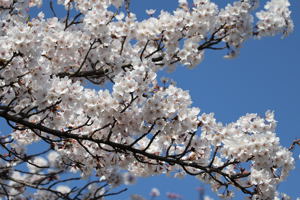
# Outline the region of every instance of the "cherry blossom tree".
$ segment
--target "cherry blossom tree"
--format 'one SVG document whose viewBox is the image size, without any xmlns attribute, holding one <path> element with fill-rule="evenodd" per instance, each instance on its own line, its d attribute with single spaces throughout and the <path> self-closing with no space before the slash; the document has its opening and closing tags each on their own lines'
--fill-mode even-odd
<svg viewBox="0 0 300 200">
<path fill-rule="evenodd" d="M 232 3 L 223 8 L 208 0 L 195 0 L 191 3 L 184 0 L 179 0 L 178 8 L 173 13 L 162 11 L 154 18 L 155 10 L 147 10 L 149 17 L 141 22 L 131 10 L 129 0 L 56 0 L 58 2 L 37 0 L 0 0 L 0 7 L 0 118 L 11 127 L 11 131 L 3 133 L 0 138 L 0 199 L 51 199 L 102 199 L 125 191 L 123 184 L 133 184 L 136 177 L 166 174 L 176 177 L 190 175 L 209 185 L 221 198 L 229 198 L 234 196 L 234 191 L 238 190 L 250 199 L 260 200 L 288 198 L 286 194 L 280 194 L 277 190 L 278 184 L 283 181 L 294 167 L 292 151 L 300 142 L 296 139 L 289 148 L 282 147 L 275 133 L 276 123 L 273 111 L 267 111 L 264 117 L 254 114 L 248 114 L 229 124 L 222 124 L 216 120 L 213 113 L 200 113 L 200 109 L 192 106 L 192 101 L 189 93 L 175 86 L 172 81 L 164 79 L 160 82 L 156 78 L 160 70 L 165 69 L 173 71 L 179 64 L 191 69 L 202 61 L 206 50 L 223 50 L 226 58 L 233 58 L 238 55 L 242 44 L 250 38 L 259 38 L 281 34 L 287 36 L 293 29 L 288 0 L 272 0 L 261 6 L 257 0 L 243 0 Z M 42 9 L 36 18 L 30 18 L 30 9 L 37 9 L 42 3 L 49 4 L 53 17 L 45 17 Z M 56 3 L 60 4 L 67 10 L 64 18 L 57 17 Z M 154 196 L 159 191 L 152 191 Z"/>
</svg>

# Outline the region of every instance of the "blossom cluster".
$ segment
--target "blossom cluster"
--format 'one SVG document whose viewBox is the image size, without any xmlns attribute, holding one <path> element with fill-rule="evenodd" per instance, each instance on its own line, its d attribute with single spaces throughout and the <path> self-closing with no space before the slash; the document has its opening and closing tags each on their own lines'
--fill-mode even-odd
<svg viewBox="0 0 300 200">
<path fill-rule="evenodd" d="M 283 0 L 272 0 L 265 5 L 265 11 L 261 11 L 256 14 L 259 20 L 257 24 L 258 34 L 259 36 L 274 35 L 278 32 L 282 32 L 286 35 L 288 35 L 293 29 L 294 25 L 292 21 L 289 16 L 290 16 L 291 12 L 288 8 L 291 4 L 287 1 Z"/>
<path fill-rule="evenodd" d="M 213 114 L 200 113 L 200 109 L 192 106 L 192 102 L 189 92 L 177 87 L 172 83 L 164 81 L 162 86 L 157 79 L 158 70 L 166 67 L 172 71 L 177 64 L 193 67 L 202 61 L 205 49 L 229 49 L 228 57 L 235 56 L 243 42 L 251 37 L 273 35 L 281 32 L 288 33 L 293 29 L 287 0 L 273 0 L 266 4 L 265 10 L 257 13 L 258 21 L 255 26 L 252 14 L 254 9 L 253 2 L 248 0 L 234 3 L 220 10 L 215 3 L 205 0 L 194 0 L 193 7 L 183 0 L 179 0 L 179 7 L 172 13 L 163 10 L 156 19 L 152 15 L 155 11 L 149 11 L 150 18 L 140 21 L 134 13 L 123 13 L 113 12 L 112 5 L 118 10 L 125 2 L 121 0 L 58 0 L 68 11 L 78 12 L 79 17 L 60 19 L 56 17 L 46 18 L 42 12 L 35 18 L 29 19 L 27 9 L 33 6 L 41 6 L 42 1 L 7 1 L 0 1 L 0 95 L 1 99 L 0 116 L 6 119 L 14 129 L 10 135 L 0 140 L 7 145 L 8 157 L 15 155 L 11 160 L 0 160 L 0 173 L 6 175 L 0 178 L 0 199 L 6 195 L 19 199 L 26 199 L 26 187 L 33 187 L 37 191 L 30 196 L 35 199 L 49 199 L 66 198 L 76 192 L 72 188 L 62 185 L 54 184 L 46 190 L 39 187 L 59 178 L 61 172 L 79 174 L 81 178 L 95 176 L 100 183 L 106 182 L 113 188 L 123 183 L 130 184 L 134 182 L 136 176 L 149 176 L 163 173 L 179 178 L 191 173 L 203 181 L 209 183 L 215 192 L 231 184 L 255 199 L 275 199 L 277 185 L 286 178 L 290 170 L 294 168 L 294 160 L 290 151 L 280 145 L 275 133 L 276 122 L 272 111 L 266 112 L 266 117 L 262 118 L 255 114 L 247 114 L 235 122 L 225 125 L 216 121 Z M 27 147 L 36 142 L 43 142 L 50 146 L 50 150 L 42 155 L 27 156 Z M 100 187 L 95 184 L 91 184 L 84 188 L 88 191 L 85 197 L 107 195 L 106 187 Z M 15 166 L 21 165 L 27 161 L 27 171 L 15 170 Z M 106 87 L 109 81 L 112 85 L 112 89 L 95 89 L 98 85 Z M 228 198 L 234 195 L 232 190 L 220 197 Z M 248 163 L 247 170 L 240 167 L 241 163 Z M 125 169 L 128 173 L 122 174 Z M 91 84 L 97 85 L 91 88 Z"/>
</svg>

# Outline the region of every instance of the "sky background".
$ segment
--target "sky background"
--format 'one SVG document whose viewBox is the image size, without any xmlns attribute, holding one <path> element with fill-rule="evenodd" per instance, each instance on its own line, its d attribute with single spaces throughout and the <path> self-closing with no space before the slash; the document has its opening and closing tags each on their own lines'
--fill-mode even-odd
<svg viewBox="0 0 300 200">
<path fill-rule="evenodd" d="M 225 51 L 206 51 L 204 61 L 198 66 L 192 70 L 182 67 L 178 67 L 174 73 L 169 74 L 163 73 L 164 76 L 173 78 L 177 82 L 177 86 L 189 91 L 193 101 L 193 106 L 199 107 L 201 111 L 207 113 L 214 112 L 217 120 L 223 123 L 229 123 L 236 120 L 241 116 L 247 113 L 257 113 L 263 116 L 268 109 L 275 111 L 276 120 L 278 121 L 277 134 L 280 139 L 282 145 L 288 147 L 294 139 L 300 137 L 300 34 L 300 1 L 291 1 L 292 19 L 294 20 L 295 28 L 294 32 L 286 38 L 281 39 L 281 35 L 273 37 L 269 37 L 258 40 L 250 40 L 244 43 L 239 56 L 234 59 L 224 59 Z M 197 187 L 205 187 L 206 194 L 217 199 L 215 194 L 211 192 L 209 186 L 202 183 L 193 177 L 187 177 L 182 180 L 171 178 L 163 175 L 153 177 L 139 178 L 136 184 L 129 187 L 129 191 L 119 196 L 112 198 L 113 200 L 127 199 L 130 194 L 135 193 L 143 195 L 147 197 L 152 187 L 157 187 L 161 192 L 161 197 L 156 199 L 162 200 L 166 199 L 165 194 L 168 192 L 175 192 L 181 194 L 184 200 L 197 200 Z M 176 0 L 132 0 L 131 5 L 131 9 L 139 17 L 145 17 L 145 9 L 157 9 L 157 12 L 162 9 L 170 11 L 175 9 L 178 5 Z M 279 185 L 278 190 L 286 193 L 294 199 L 300 196 L 300 188 L 299 184 L 300 170 L 292 170 L 292 172 L 286 181 Z M 300 167 L 299 157 L 299 147 L 294 153 L 296 160 L 296 167 Z M 228 3 L 234 1 L 216 0 L 214 2 L 223 7 Z M 243 197 L 238 195 L 235 199 L 243 199 Z M 266 1 L 261 0 L 261 6 Z"/>
<path fill-rule="evenodd" d="M 300 137 L 300 97 L 299 93 L 300 89 L 300 66 L 299 62 L 300 56 L 300 1 L 291 1 L 292 16 L 295 26 L 294 32 L 286 38 L 281 39 L 281 36 L 264 38 L 259 40 L 250 40 L 244 43 L 243 47 L 239 56 L 234 59 L 224 59 L 225 51 L 214 51 L 210 50 L 206 51 L 204 61 L 198 66 L 192 70 L 182 67 L 178 67 L 174 73 L 168 74 L 161 71 L 161 75 L 172 78 L 177 82 L 177 86 L 189 91 L 193 100 L 193 106 L 199 107 L 202 113 L 207 113 L 214 112 L 217 120 L 225 124 L 236 120 L 241 116 L 247 113 L 256 113 L 263 115 L 269 109 L 275 111 L 276 118 L 278 122 L 277 133 L 283 146 L 288 147 L 293 140 Z M 193 177 L 188 177 L 182 180 L 171 178 L 163 175 L 138 179 L 137 184 L 130 186 L 128 191 L 120 195 L 107 198 L 113 200 L 128 200 L 130 195 L 136 193 L 147 197 L 152 187 L 157 187 L 161 192 L 161 197 L 157 198 L 159 200 L 167 199 L 165 195 L 168 192 L 175 192 L 181 194 L 184 200 L 197 200 L 196 187 L 205 187 L 207 195 L 217 199 L 208 186 L 200 182 Z M 135 13 L 139 19 L 146 17 L 145 12 L 146 9 L 157 9 L 157 13 L 162 9 L 170 11 L 177 7 L 177 0 L 131 0 L 131 10 Z M 299 177 L 300 179 L 300 169 L 293 171 L 285 182 L 279 185 L 279 191 L 287 193 L 294 199 L 300 196 Z M 299 148 L 295 151 L 296 163 L 296 167 L 300 167 L 299 157 Z M 233 1 L 223 0 L 215 0 L 221 7 Z M 235 199 L 243 199 L 239 194 Z M 44 5 L 48 11 L 44 11 L 49 13 L 48 5 Z M 266 1 L 261 0 L 261 5 Z"/>
</svg>

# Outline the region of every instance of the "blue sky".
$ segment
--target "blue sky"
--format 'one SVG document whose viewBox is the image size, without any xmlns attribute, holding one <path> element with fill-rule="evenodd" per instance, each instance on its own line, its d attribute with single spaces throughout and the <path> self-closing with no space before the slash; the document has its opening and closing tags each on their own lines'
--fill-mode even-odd
<svg viewBox="0 0 300 200">
<path fill-rule="evenodd" d="M 264 38 L 259 40 L 249 40 L 244 44 L 240 54 L 237 58 L 228 60 L 223 58 L 225 51 L 206 51 L 204 61 L 193 70 L 189 70 L 183 67 L 179 67 L 173 74 L 163 74 L 164 76 L 171 77 L 177 82 L 177 86 L 190 91 L 195 106 L 200 107 L 202 112 L 214 112 L 218 121 L 225 123 L 229 123 L 236 120 L 241 116 L 247 113 L 257 113 L 264 116 L 265 111 L 269 109 L 275 111 L 276 120 L 278 121 L 277 133 L 283 146 L 289 146 L 294 139 L 300 137 L 300 50 L 300 1 L 291 1 L 292 16 L 295 26 L 294 32 L 286 38 L 281 39 L 281 35 L 273 37 Z M 163 176 L 147 178 L 139 178 L 137 184 L 129 188 L 129 192 L 113 199 L 128 199 L 129 194 L 136 193 L 147 196 L 152 187 L 156 187 L 160 189 L 162 195 L 161 200 L 165 199 L 165 192 L 174 192 L 182 194 L 184 200 L 197 200 L 197 193 L 195 189 L 200 186 L 205 186 L 207 194 L 213 197 L 217 197 L 211 191 L 209 187 L 204 185 L 193 177 L 188 177 L 183 180 L 179 180 Z M 157 9 L 171 10 L 177 7 L 177 0 L 167 0 L 163 1 L 157 0 L 132 0 L 132 9 L 139 17 L 144 16 L 144 10 L 152 8 Z M 279 185 L 278 191 L 287 193 L 294 199 L 300 196 L 299 180 L 300 174 L 300 169 L 293 171 L 285 182 Z M 300 164 L 298 156 L 300 152 L 298 147 L 295 152 L 296 162 L 296 167 L 300 168 Z M 216 0 L 215 2 L 222 6 L 232 1 Z M 238 196 L 234 199 L 243 199 L 242 196 Z M 261 4 L 266 2 L 262 0 Z"/>
<path fill-rule="evenodd" d="M 300 56 L 300 1 L 292 1 L 292 15 L 295 25 L 295 30 L 291 35 L 284 39 L 279 36 L 247 41 L 244 45 L 239 56 L 235 59 L 228 60 L 223 58 L 227 51 L 206 51 L 204 61 L 198 66 L 192 70 L 180 66 L 173 74 L 161 73 L 165 76 L 173 78 L 177 82 L 177 86 L 190 91 L 194 103 L 193 105 L 201 108 L 201 112 L 214 112 L 217 120 L 224 123 L 228 123 L 236 120 L 241 116 L 247 113 L 260 113 L 262 116 L 267 109 L 274 110 L 278 122 L 277 133 L 280 138 L 282 145 L 289 146 L 294 139 L 300 136 L 300 93 L 300 66 L 299 62 Z M 139 178 L 136 185 L 130 186 L 128 191 L 121 195 L 109 198 L 113 200 L 127 200 L 131 194 L 135 193 L 147 196 L 153 186 L 160 189 L 162 194 L 161 200 L 165 199 L 165 192 L 172 192 L 180 193 L 185 200 L 197 200 L 197 193 L 195 188 L 201 186 L 206 188 L 206 193 L 215 198 L 215 196 L 208 187 L 192 177 L 188 177 L 182 180 L 175 179 L 164 176 L 156 176 L 158 177 Z M 177 5 L 177 0 L 132 0 L 131 7 L 132 11 L 136 13 L 139 19 L 145 17 L 145 9 L 153 8 L 158 10 L 162 9 L 167 10 L 173 10 Z M 279 186 L 279 191 L 285 192 L 290 195 L 295 199 L 298 195 L 300 198 L 300 189 L 298 185 L 298 180 L 300 176 L 300 170 L 294 170 L 286 181 Z M 298 147 L 295 152 L 295 156 L 297 159 L 297 167 L 300 167 L 298 156 L 300 152 Z M 232 1 L 216 0 L 215 2 L 222 5 Z M 242 199 L 240 195 L 234 199 Z"/>
</svg>

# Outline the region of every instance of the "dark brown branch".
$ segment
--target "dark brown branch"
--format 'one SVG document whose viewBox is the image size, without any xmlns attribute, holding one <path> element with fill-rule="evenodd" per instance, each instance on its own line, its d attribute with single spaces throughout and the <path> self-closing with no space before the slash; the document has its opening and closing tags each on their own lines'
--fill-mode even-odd
<svg viewBox="0 0 300 200">
<path fill-rule="evenodd" d="M 87 135 L 80 135 L 69 132 L 60 131 L 49 128 L 42 125 L 38 124 L 31 123 L 22 118 L 18 116 L 13 116 L 6 112 L 0 110 L 0 116 L 6 118 L 6 119 L 23 125 L 32 129 L 36 129 L 58 137 L 65 138 L 85 140 L 93 142 L 100 144 L 104 144 L 112 147 L 115 149 L 122 149 L 123 152 L 127 152 L 143 156 L 148 159 L 153 160 L 159 161 L 171 164 L 177 164 L 181 166 L 194 168 L 198 170 L 201 170 L 206 173 L 217 173 L 229 179 L 231 183 L 237 187 L 242 191 L 247 194 L 253 195 L 255 193 L 247 189 L 242 186 L 235 180 L 236 178 L 223 172 L 218 168 L 213 167 L 209 168 L 206 166 L 202 166 L 196 163 L 179 159 L 176 159 L 155 154 L 146 152 L 149 147 L 155 138 L 155 137 L 159 132 L 154 135 L 151 140 L 147 147 L 143 150 L 137 149 L 129 145 L 113 142 L 109 140 L 105 139 L 106 140 L 100 139 L 94 139 Z"/>
<path fill-rule="evenodd" d="M 50 5 L 50 9 L 54 17 L 57 17 L 56 13 L 53 6 L 53 0 L 50 0 L 49 5 Z"/>
<path fill-rule="evenodd" d="M 65 29 L 63 30 L 66 30 L 68 26 L 68 24 L 70 12 L 71 0 L 68 4 L 67 12 L 65 22 Z"/>
<path fill-rule="evenodd" d="M 219 148 L 218 145 L 214 151 L 212 159 L 208 166 L 208 167 L 212 167 L 213 165 L 213 163 L 216 157 L 216 155 L 218 151 Z"/>
<path fill-rule="evenodd" d="M 81 61 L 81 65 L 80 65 L 78 70 L 74 73 L 74 76 L 76 76 L 81 70 L 87 60 L 88 57 L 90 52 L 91 52 L 92 49 L 94 49 L 94 44 L 98 42 L 99 42 L 99 41 L 95 39 L 91 44 L 90 42 L 90 46 L 86 54 L 85 55 L 85 56 L 82 62 Z"/>
<path fill-rule="evenodd" d="M 147 150 L 151 145 L 157 136 L 161 131 L 162 130 L 158 130 L 153 136 L 150 140 L 150 143 L 149 141 L 148 145 L 142 150 L 146 152 Z"/>
<path fill-rule="evenodd" d="M 151 126 L 148 131 L 138 138 L 133 142 L 129 145 L 132 147 L 133 146 L 146 136 L 152 131 L 155 125 L 157 120 L 155 120 L 155 121 Z"/>
<path fill-rule="evenodd" d="M 148 39 L 146 43 L 147 44 L 145 44 L 143 49 L 142 50 L 141 55 L 140 53 L 140 58 L 141 62 L 143 59 L 143 55 L 150 41 Z"/>
<path fill-rule="evenodd" d="M 130 0 L 125 0 L 125 9 L 127 13 L 128 17 L 130 14 L 130 8 L 129 10 L 130 4 Z"/>
<path fill-rule="evenodd" d="M 19 56 L 23 56 L 23 54 L 19 52 L 13 52 L 13 53 L 12 57 L 8 60 L 6 60 L 0 59 L 0 66 L 1 66 L 0 70 L 4 69 L 6 67 L 12 62 L 15 57 Z"/>
<path fill-rule="evenodd" d="M 62 78 L 66 76 L 71 77 L 91 77 L 98 78 L 103 77 L 105 76 L 105 72 L 102 70 L 92 70 L 88 71 L 80 71 L 76 73 L 72 74 L 74 73 L 64 72 L 57 74 L 57 76 Z"/>
<path fill-rule="evenodd" d="M 99 198 L 102 197 L 104 197 L 116 195 L 120 194 L 128 190 L 127 189 L 127 188 L 124 189 L 117 192 L 108 193 L 100 196 Z"/>
<path fill-rule="evenodd" d="M 131 101 L 126 105 L 125 105 L 124 109 L 121 110 L 120 113 L 124 113 L 132 104 L 138 97 L 138 96 L 133 97 L 133 93 L 130 93 L 131 97 Z"/>
<path fill-rule="evenodd" d="M 77 193 L 75 197 L 74 195 L 74 199 L 78 199 L 78 198 L 86 188 L 88 188 L 89 185 L 97 183 L 101 183 L 103 181 L 92 181 L 88 183 L 82 187 L 81 188 Z"/>
<path fill-rule="evenodd" d="M 289 151 L 293 151 L 296 145 L 299 145 L 300 147 L 300 139 L 295 139 L 297 140 L 294 140 L 289 148 Z"/>
<path fill-rule="evenodd" d="M 80 180 L 83 178 L 81 177 L 76 177 L 74 178 L 70 178 L 57 181 L 51 184 L 47 187 L 49 189 L 53 187 L 58 184 L 71 181 L 76 180 Z"/>
<path fill-rule="evenodd" d="M 123 36 L 122 39 L 121 47 L 120 51 L 120 55 L 122 55 L 122 54 L 124 47 L 127 37 L 128 36 Z"/>
<path fill-rule="evenodd" d="M 64 30 L 65 30 L 71 26 L 75 24 L 78 24 L 83 22 L 77 21 L 76 21 L 81 15 L 82 17 L 82 13 L 78 13 L 72 20 L 69 24 L 66 25 Z"/>
</svg>

